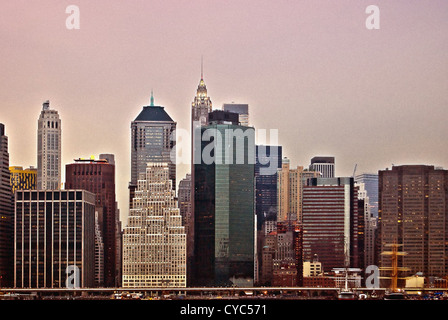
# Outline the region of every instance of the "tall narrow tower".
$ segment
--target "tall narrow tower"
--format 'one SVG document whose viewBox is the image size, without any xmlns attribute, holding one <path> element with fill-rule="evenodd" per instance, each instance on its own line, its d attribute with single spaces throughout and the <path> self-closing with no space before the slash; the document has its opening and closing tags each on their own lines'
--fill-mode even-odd
<svg viewBox="0 0 448 320">
<path fill-rule="evenodd" d="M 50 109 L 50 104 L 48 100 L 43 103 L 43 107 L 38 122 L 38 132 L 37 155 L 37 162 L 38 166 L 37 177 L 37 190 L 59 190 L 61 185 L 61 121 L 57 111 Z"/>
<path fill-rule="evenodd" d="M 13 271 L 13 230 L 14 206 L 12 196 L 12 189 L 10 183 L 9 161 L 8 142 L 8 138 L 5 134 L 5 128 L 4 124 L 0 123 L 0 287 L 11 286 L 13 279 L 12 273 Z"/>
<path fill-rule="evenodd" d="M 200 154 L 201 147 L 199 138 L 199 145 L 196 145 L 195 140 L 195 133 L 200 135 L 201 131 L 200 128 L 204 126 L 208 125 L 209 114 L 212 110 L 212 102 L 210 98 L 207 94 L 207 89 L 203 77 L 202 60 L 201 63 L 201 78 L 193 101 L 191 107 L 191 172 L 191 213 L 195 212 L 194 204 L 195 184 L 195 163 L 201 164 L 201 159 L 196 159 L 195 154 L 197 150 Z M 194 243 L 194 214 L 192 214 L 191 225 L 189 230 L 187 243 Z M 191 255 L 189 258 L 189 265 L 191 262 Z"/>
</svg>

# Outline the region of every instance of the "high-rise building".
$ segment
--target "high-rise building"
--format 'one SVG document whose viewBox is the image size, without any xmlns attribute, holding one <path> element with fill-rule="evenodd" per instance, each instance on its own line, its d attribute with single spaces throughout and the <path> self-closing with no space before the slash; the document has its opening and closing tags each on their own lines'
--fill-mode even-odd
<svg viewBox="0 0 448 320">
<path fill-rule="evenodd" d="M 278 211 L 277 220 L 280 221 L 296 220 L 300 222 L 302 215 L 302 199 L 303 187 L 309 178 L 319 177 L 319 172 L 304 170 L 303 166 L 298 166 L 294 169 L 290 169 L 290 160 L 285 157 L 282 161 L 282 167 L 278 171 L 277 179 L 278 179 L 277 183 Z"/>
<path fill-rule="evenodd" d="M 368 197 L 368 204 L 370 213 L 373 218 L 378 218 L 378 174 L 364 173 L 355 176 L 355 184 L 358 186 L 362 186 L 364 193 L 363 198 Z"/>
<path fill-rule="evenodd" d="M 201 146 L 195 150 L 201 153 L 195 159 L 200 159 L 200 163 L 194 165 L 194 222 L 195 228 L 194 255 L 194 285 L 204 285 L 217 286 L 221 285 L 252 286 L 254 281 L 255 243 L 254 177 L 255 149 L 255 136 L 253 128 L 240 126 L 236 123 L 231 124 L 215 123 L 198 129 L 201 137 L 213 135 L 214 139 L 201 141 Z"/>
<path fill-rule="evenodd" d="M 146 173 L 147 162 L 153 162 L 168 163 L 170 171 L 170 178 L 173 182 L 173 190 L 175 190 L 176 176 L 176 162 L 175 157 L 172 157 L 172 152 L 176 142 L 174 135 L 176 127 L 176 122 L 168 115 L 163 106 L 154 106 L 154 96 L 151 93 L 150 106 L 144 106 L 142 111 L 131 123 L 131 180 L 129 184 L 130 194 L 130 207 L 132 207 L 132 201 L 134 192 L 137 187 L 137 183 L 140 173 Z"/>
<path fill-rule="evenodd" d="M 448 275 L 448 262 L 447 257 L 448 249 L 448 171 L 427 165 L 405 165 L 401 166 L 393 166 L 391 170 L 379 170 L 379 267 L 391 267 L 391 255 L 381 255 L 382 252 L 391 251 L 390 245 L 400 245 L 399 250 L 406 253 L 398 257 L 398 267 L 410 268 L 407 273 L 402 273 L 401 276 L 412 275 L 420 272 L 427 276 L 443 277 Z"/>
<path fill-rule="evenodd" d="M 191 205 L 191 174 L 186 174 L 186 177 L 179 182 L 178 193 L 178 203 L 180 214 L 182 218 L 182 225 L 184 226 L 187 239 L 187 279 L 191 279 L 192 264 L 194 243 L 194 239 L 190 234 L 193 227 L 192 222 L 193 221 Z"/>
<path fill-rule="evenodd" d="M 10 174 L 10 182 L 12 189 L 13 194 L 17 190 L 35 190 L 37 186 L 37 169 L 32 167 L 25 169 L 20 166 L 9 166 Z"/>
<path fill-rule="evenodd" d="M 169 163 L 148 163 L 146 173 L 140 174 L 137 190 L 135 192 L 134 203 L 128 218 L 128 223 L 124 230 L 123 241 L 123 287 L 186 287 L 186 237 L 181 217 L 170 178 Z"/>
<path fill-rule="evenodd" d="M 115 183 L 115 165 L 111 164 L 105 159 L 96 160 L 92 159 L 76 159 L 74 164 L 66 164 L 66 188 L 71 189 L 81 189 L 89 191 L 95 194 L 96 198 L 95 206 L 99 215 L 98 220 L 100 224 L 100 231 L 104 244 L 104 286 L 109 287 L 116 286 L 115 268 L 116 262 L 116 206 Z"/>
<path fill-rule="evenodd" d="M 321 177 L 326 178 L 331 178 L 335 177 L 335 158 L 333 157 L 321 156 L 316 156 L 311 159 L 311 163 L 309 167 L 310 171 L 317 171 L 321 173 Z"/>
<path fill-rule="evenodd" d="M 37 155 L 37 190 L 59 190 L 61 187 L 61 141 L 61 121 L 57 111 L 50 108 L 50 104 L 48 100 L 43 103 L 43 107 L 38 122 L 38 132 Z"/>
<path fill-rule="evenodd" d="M 195 191 L 195 163 L 201 163 L 201 159 L 195 159 L 196 149 L 200 150 L 201 147 L 199 141 L 195 137 L 195 132 L 199 133 L 202 131 L 198 130 L 201 126 L 205 126 L 209 124 L 209 113 L 212 112 L 212 101 L 208 95 L 206 86 L 203 78 L 202 65 L 201 66 L 201 76 L 199 84 L 197 88 L 195 97 L 191 105 L 191 161 L 191 201 L 190 199 L 191 207 L 192 217 L 187 236 L 188 237 L 187 244 L 194 244 L 195 232 L 195 224 L 194 220 L 195 204 L 193 196 Z M 195 281 L 190 275 L 191 268 L 189 269 L 189 282 Z"/>
<path fill-rule="evenodd" d="M 303 256 L 305 261 L 312 261 L 315 254 L 318 256 L 324 271 L 328 272 L 335 268 L 345 267 L 346 254 L 345 249 L 347 249 L 347 255 L 350 259 L 350 267 L 355 268 L 359 267 L 358 256 L 360 252 L 358 245 L 358 201 L 357 188 L 355 188 L 353 178 L 341 178 L 316 178 L 308 179 L 307 185 L 303 188 L 303 209 L 302 213 L 303 237 Z"/>
<path fill-rule="evenodd" d="M 375 264 L 376 246 L 376 233 L 377 227 L 378 205 L 378 174 L 360 174 L 355 177 L 355 184 L 358 188 L 358 198 L 360 202 L 362 200 L 364 217 L 363 216 L 364 226 L 364 263 L 364 267 Z"/>
<path fill-rule="evenodd" d="M 250 125 L 249 120 L 249 106 L 250 105 L 246 104 L 226 103 L 228 104 L 223 104 L 222 109 L 224 111 L 226 111 L 236 113 L 239 115 L 239 119 L 240 125 L 244 126 L 248 126 Z"/>
<path fill-rule="evenodd" d="M 93 287 L 95 282 L 95 195 L 85 190 L 20 190 L 15 192 L 15 205 L 14 228 L 15 239 L 14 244 L 14 287 L 21 288 L 53 288 L 78 287 L 82 288 Z"/>
<path fill-rule="evenodd" d="M 255 207 L 257 219 L 257 230 L 261 230 L 265 220 L 277 221 L 277 170 L 281 168 L 282 160 L 282 146 L 266 146 L 256 145 L 256 152 L 255 175 Z"/>
<path fill-rule="evenodd" d="M 104 243 L 99 221 L 100 213 L 96 208 L 95 213 L 95 285 L 98 287 L 104 287 Z"/>
<path fill-rule="evenodd" d="M 12 286 L 13 258 L 13 249 L 12 245 L 13 241 L 13 198 L 12 189 L 10 183 L 9 161 L 8 142 L 8 138 L 5 133 L 5 128 L 4 124 L 0 123 L 0 287 Z"/>
</svg>

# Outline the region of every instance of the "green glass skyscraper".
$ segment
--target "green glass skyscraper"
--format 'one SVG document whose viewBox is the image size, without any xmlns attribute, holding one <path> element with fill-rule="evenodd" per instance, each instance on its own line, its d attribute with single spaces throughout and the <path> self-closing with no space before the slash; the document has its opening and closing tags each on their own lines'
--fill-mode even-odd
<svg viewBox="0 0 448 320">
<path fill-rule="evenodd" d="M 195 155 L 195 159 L 200 159 L 194 166 L 195 179 L 194 184 L 195 191 L 194 196 L 195 236 L 194 255 L 193 285 L 202 286 L 252 286 L 254 277 L 254 237 L 255 233 L 254 196 L 254 183 L 255 141 L 253 128 L 238 125 L 238 115 L 221 111 L 216 111 L 209 114 L 209 125 L 196 129 L 195 134 L 195 139 L 202 147 L 195 149 L 202 154 Z"/>
</svg>

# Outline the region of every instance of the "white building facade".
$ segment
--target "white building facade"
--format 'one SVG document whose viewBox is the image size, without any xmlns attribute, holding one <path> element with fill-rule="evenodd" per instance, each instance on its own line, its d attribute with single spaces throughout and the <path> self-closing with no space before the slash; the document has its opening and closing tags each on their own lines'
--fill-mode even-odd
<svg viewBox="0 0 448 320">
<path fill-rule="evenodd" d="M 38 122 L 38 134 L 37 157 L 37 190 L 57 190 L 61 189 L 61 121 L 57 111 L 50 109 L 50 104 L 48 100 L 43 103 L 43 107 Z"/>
<path fill-rule="evenodd" d="M 123 241 L 123 266 L 122 287 L 186 287 L 186 236 L 177 202 L 175 198 L 175 192 L 172 187 L 172 182 L 169 178 L 170 167 L 168 163 L 148 163 L 146 173 L 140 175 L 133 200 L 133 205 L 128 218 L 128 225 L 124 228 Z"/>
</svg>

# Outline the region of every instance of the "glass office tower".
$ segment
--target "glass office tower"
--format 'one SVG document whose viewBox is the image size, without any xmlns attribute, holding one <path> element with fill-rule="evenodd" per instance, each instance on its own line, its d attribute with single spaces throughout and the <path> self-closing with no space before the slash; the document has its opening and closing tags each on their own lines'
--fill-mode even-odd
<svg viewBox="0 0 448 320">
<path fill-rule="evenodd" d="M 216 119 L 212 124 L 197 129 L 196 133 L 201 139 L 200 155 L 196 155 L 196 159 L 200 159 L 200 163 L 194 164 L 195 184 L 194 204 L 195 228 L 194 266 L 193 285 L 220 286 L 232 285 L 239 286 L 252 286 L 254 277 L 255 224 L 254 205 L 254 175 L 255 149 L 254 128 L 237 125 L 235 121 L 227 121 L 232 117 L 222 117 L 229 119 L 221 121 L 216 117 L 210 115 L 210 119 Z"/>
</svg>

